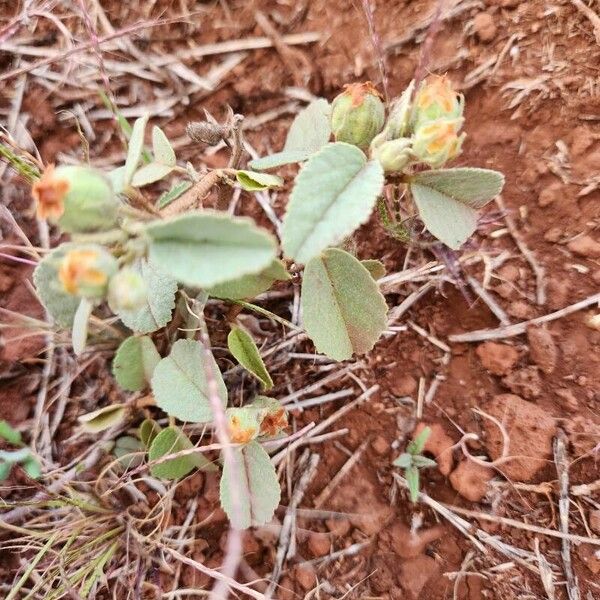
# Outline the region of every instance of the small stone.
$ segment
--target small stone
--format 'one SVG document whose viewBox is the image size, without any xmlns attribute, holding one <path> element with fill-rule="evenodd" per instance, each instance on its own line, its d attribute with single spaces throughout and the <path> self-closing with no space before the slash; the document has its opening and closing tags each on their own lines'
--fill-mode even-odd
<svg viewBox="0 0 600 600">
<path fill-rule="evenodd" d="M 549 229 L 544 233 L 544 240 L 550 243 L 557 243 L 561 238 L 563 234 L 563 230 L 558 227 L 553 227 Z"/>
<path fill-rule="evenodd" d="M 578 410 L 579 406 L 577 399 L 571 390 L 565 388 L 556 390 L 556 395 L 561 399 L 561 403 L 564 408 L 570 412 L 575 412 Z"/>
<path fill-rule="evenodd" d="M 519 358 L 518 352 L 514 347 L 504 344 L 488 341 L 478 346 L 476 352 L 484 368 L 491 373 L 497 375 L 505 375 L 510 372 L 517 362 Z"/>
<path fill-rule="evenodd" d="M 527 337 L 529 345 L 529 349 L 532 360 L 537 364 L 544 373 L 551 374 L 555 370 L 558 359 L 558 349 L 549 331 L 543 328 L 530 327 L 527 331 Z"/>
<path fill-rule="evenodd" d="M 414 378 L 409 375 L 403 375 L 399 377 L 396 376 L 390 371 L 391 377 L 388 378 L 390 391 L 396 396 L 400 397 L 413 395 L 417 388 L 417 384 Z"/>
<path fill-rule="evenodd" d="M 373 450 L 379 455 L 383 455 L 387 453 L 390 449 L 390 445 L 387 441 L 383 436 L 377 436 L 371 443 Z"/>
<path fill-rule="evenodd" d="M 541 469 L 545 467 L 548 460 L 552 455 L 552 443 L 556 428 L 555 420 L 544 409 L 513 394 L 501 394 L 494 397 L 485 410 L 502 424 L 509 438 L 508 455 L 516 457 L 508 460 L 502 464 L 502 472 L 508 479 L 523 482 L 531 481 Z M 489 419 L 484 419 L 484 426 L 486 435 L 485 444 L 489 455 L 493 461 L 501 457 L 505 442 L 501 431 L 498 426 Z"/>
<path fill-rule="evenodd" d="M 554 182 L 548 186 L 543 189 L 540 193 L 538 197 L 538 205 L 543 208 L 548 206 L 558 200 L 562 199 L 564 196 L 563 184 L 560 182 Z"/>
<path fill-rule="evenodd" d="M 350 531 L 352 526 L 349 520 L 345 519 L 327 519 L 325 522 L 326 527 L 332 534 L 338 537 L 343 537 L 347 535 Z"/>
<path fill-rule="evenodd" d="M 596 533 L 600 534 L 600 509 L 590 511 L 589 519 L 589 525 L 592 531 Z"/>
<path fill-rule="evenodd" d="M 567 244 L 569 250 L 578 255 L 585 257 L 600 257 L 600 242 L 598 242 L 589 235 L 583 235 L 573 240 Z"/>
<path fill-rule="evenodd" d="M 482 12 L 477 14 L 473 20 L 473 27 L 476 34 L 482 42 L 491 42 L 495 37 L 497 32 L 497 28 L 494 22 L 494 18 L 488 12 Z"/>
<path fill-rule="evenodd" d="M 300 564 L 295 567 L 294 571 L 294 575 L 297 582 L 302 588 L 305 592 L 311 590 L 315 587 L 316 583 L 316 575 L 315 571 L 313 567 L 309 565 L 300 565 Z"/>
<path fill-rule="evenodd" d="M 417 437 L 422 430 L 426 427 L 430 427 L 431 432 L 424 445 L 424 452 L 430 452 L 435 458 L 438 464 L 439 471 L 444 475 L 448 476 L 452 469 L 454 461 L 453 456 L 453 452 L 454 440 L 448 435 L 440 424 L 436 423 L 431 424 L 422 422 L 417 425 L 413 434 L 413 439 Z"/>
<path fill-rule="evenodd" d="M 310 551 L 314 557 L 321 557 L 329 554 L 331 547 L 331 543 L 329 537 L 325 534 L 321 533 L 311 532 L 311 533 L 308 539 L 308 547 Z"/>
<path fill-rule="evenodd" d="M 487 468 L 476 463 L 469 459 L 465 459 L 459 463 L 457 467 L 451 474 L 449 479 L 452 486 L 459 494 L 468 500 L 474 502 L 478 502 L 482 500 L 487 493 L 488 483 L 494 476 L 494 472 L 491 468 Z"/>
</svg>

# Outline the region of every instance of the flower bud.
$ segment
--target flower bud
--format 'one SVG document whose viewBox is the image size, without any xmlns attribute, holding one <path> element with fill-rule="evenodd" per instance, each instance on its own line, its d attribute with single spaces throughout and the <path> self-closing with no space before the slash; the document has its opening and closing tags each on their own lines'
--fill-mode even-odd
<svg viewBox="0 0 600 600">
<path fill-rule="evenodd" d="M 423 162 L 434 168 L 438 168 L 442 166 L 449 160 L 454 158 L 460 154 L 462 144 L 467 134 L 462 133 L 459 137 L 458 133 L 463 123 L 463 118 L 453 119 L 454 120 L 442 119 L 427 123 L 417 128 L 415 132 L 412 152 L 419 162 Z"/>
<path fill-rule="evenodd" d="M 37 205 L 37 216 L 42 219 L 47 219 L 57 223 L 64 232 L 87 232 L 111 229 L 117 222 L 119 201 L 113 193 L 109 180 L 99 171 L 90 167 L 76 166 L 61 166 L 56 168 L 49 164 L 39 180 L 32 185 L 32 193 Z"/>
<path fill-rule="evenodd" d="M 106 249 L 98 245 L 91 244 L 78 246 L 68 251 L 62 261 L 58 273 L 59 280 L 64 290 L 72 295 L 88 298 L 103 298 L 107 291 L 109 280 L 117 271 L 117 261 Z"/>
<path fill-rule="evenodd" d="M 113 312 L 117 313 L 124 310 L 135 310 L 140 308 L 146 304 L 148 290 L 146 283 L 141 274 L 132 268 L 124 267 L 110 279 L 108 287 L 108 302 Z"/>
<path fill-rule="evenodd" d="M 385 117 L 385 109 L 380 95 L 371 82 L 357 84 L 350 84 L 345 86 L 345 91 L 338 95 L 332 103 L 331 124 L 336 141 L 346 142 L 363 148 L 368 146 L 376 135 L 380 132 L 383 126 Z"/>
<path fill-rule="evenodd" d="M 383 142 L 375 146 L 371 146 L 372 151 L 371 153 L 373 157 L 379 160 L 386 173 L 401 171 L 409 162 L 411 158 L 411 140 L 407 138 L 399 138 Z"/>
<path fill-rule="evenodd" d="M 421 85 L 415 99 L 414 108 L 414 120 L 416 128 L 427 123 L 441 118 L 448 119 L 457 119 L 462 117 L 464 106 L 464 96 L 457 94 L 452 87 L 448 79 L 444 76 L 438 76 L 432 75 L 425 80 Z"/>
</svg>

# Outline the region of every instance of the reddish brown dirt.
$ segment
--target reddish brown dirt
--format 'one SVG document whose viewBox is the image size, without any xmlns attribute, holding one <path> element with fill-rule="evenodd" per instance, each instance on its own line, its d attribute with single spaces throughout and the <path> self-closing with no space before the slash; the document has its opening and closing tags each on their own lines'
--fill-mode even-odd
<svg viewBox="0 0 600 600">
<path fill-rule="evenodd" d="M 428 450 L 437 457 L 442 447 L 442 468 L 423 472 L 422 488 L 438 501 L 556 529 L 556 472 L 551 453 L 551 440 L 557 426 L 569 434 L 572 484 L 589 483 L 600 478 L 595 446 L 600 439 L 600 333 L 585 323 L 596 312 L 592 307 L 515 337 L 495 342 L 452 344 L 448 364 L 442 362 L 443 353 L 410 328 L 379 343 L 368 358 L 368 368 L 361 375 L 367 385 L 381 385 L 375 397 L 336 424 L 350 429 L 346 438 L 320 446 L 321 464 L 302 506 L 309 507 L 349 457 L 344 448 L 355 451 L 366 438 L 372 440 L 362 459 L 323 507 L 349 515 L 340 520 L 317 521 L 299 518 L 298 561 L 312 559 L 357 543 L 369 542 L 359 553 L 320 567 L 292 566 L 283 576 L 279 598 L 301 598 L 318 582 L 327 581 L 337 589 L 336 598 L 356 586 L 347 598 L 434 600 L 453 597 L 463 599 L 545 597 L 539 576 L 517 565 L 493 572 L 487 568 L 509 561 L 497 553 L 476 554 L 456 583 L 447 575 L 458 572 L 472 546 L 467 538 L 429 509 L 409 503 L 405 492 L 394 489 L 391 462 L 402 451 L 417 422 L 414 418 L 419 382 L 429 386 L 436 375 L 444 377 L 432 401 L 424 406 L 423 421 L 435 429 Z M 500 211 L 490 208 L 469 251 L 495 256 L 507 250 L 508 258 L 492 278 L 492 293 L 514 323 L 563 308 L 596 292 L 600 277 L 600 190 L 578 195 L 600 170 L 597 68 L 599 54 L 590 23 L 570 2 L 490 0 L 443 24 L 430 52 L 428 70 L 448 72 L 451 79 L 465 90 L 467 109 L 465 152 L 456 163 L 499 169 L 507 175 L 504 199 L 524 239 L 546 271 L 547 303 L 537 306 L 533 272 L 505 229 Z M 304 70 L 291 72 L 274 50 L 252 51 L 225 86 L 165 124 L 169 135 L 181 135 L 187 119 L 201 116 L 203 106 L 220 115 L 225 102 L 249 117 L 282 104 L 282 88 L 307 80 L 311 92 L 332 98 L 345 82 L 368 79 L 381 82 L 361 4 L 314 0 L 303 7 L 266 1 L 223 3 L 210 9 L 212 27 L 178 26 L 155 29 L 152 35 L 172 51 L 186 35 L 199 44 L 263 34 L 252 16 L 257 7 L 279 20 L 281 31 L 322 31 L 322 44 L 302 48 Z M 452 334 L 499 325 L 482 301 L 467 302 L 459 290 L 446 283 L 422 298 L 406 317 L 443 341 Z M 211 517 L 190 555 L 214 568 L 220 564 L 227 522 L 217 504 L 217 478 L 197 475 L 179 485 L 172 520 L 183 521 L 188 498 L 198 498 L 197 520 Z M 4 348 L 0 416 L 15 422 L 26 418 L 36 386 L 22 387 L 32 369 L 16 367 L 15 360 L 33 364 L 40 345 L 21 343 Z M 405 34 L 433 10 L 434 2 L 375 1 L 375 26 L 384 47 Z M 71 130 L 59 131 L 46 94 L 33 88 L 26 105 L 42 112 L 31 131 L 45 161 L 54 160 L 58 150 L 77 147 L 80 138 Z M 361 258 L 382 257 L 390 273 L 401 270 L 406 253 L 374 220 L 357 234 L 357 251 Z M 468 443 L 471 455 L 499 458 L 503 439 L 497 426 L 473 409 L 481 409 L 507 426 L 513 459 L 492 473 L 465 461 L 455 444 L 465 431 L 480 437 Z M 398 94 L 415 74 L 420 47 L 411 41 L 386 53 L 390 96 Z M 557 540 L 475 519 L 472 524 L 497 535 L 508 544 L 531 551 L 537 536 L 542 553 L 562 569 Z M 2 261 L 2 306 L 40 314 L 21 281 L 28 272 Z M 246 536 L 246 562 L 261 575 L 269 574 L 278 540 L 264 531 Z M 590 545 L 581 545 L 574 554 L 574 567 L 583 593 L 597 594 L 598 561 Z M 284 116 L 247 135 L 260 153 L 280 146 L 290 119 Z M 289 379 L 295 390 L 308 383 L 304 364 L 295 364 L 285 373 L 274 374 L 281 393 Z M 571 513 L 571 531 L 587 535 L 582 516 L 599 526 L 587 503 Z M 108 10 L 115 28 L 139 18 L 135 8 Z M 486 77 L 470 87 L 464 77 L 491 58 Z M 181 584 L 204 587 L 207 580 L 184 566 Z M 20 223 L 27 222 L 29 207 L 17 190 L 15 203 Z M 388 296 L 389 305 L 397 304 L 417 287 L 407 286 Z M 322 418 L 320 410 L 310 409 L 297 418 L 298 425 Z M 519 104 L 509 105 L 528 83 L 532 87 Z M 282 214 L 287 196 L 280 193 L 275 209 Z M 222 152 L 206 161 L 214 166 L 226 160 Z M 482 265 L 473 265 L 468 273 L 482 279 Z M 432 257 L 416 249 L 415 265 Z M 169 3 L 159 2 L 153 7 L 157 15 Z M 158 571 L 152 583 L 167 586 Z M 550 486 L 521 486 L 525 482 Z"/>
</svg>

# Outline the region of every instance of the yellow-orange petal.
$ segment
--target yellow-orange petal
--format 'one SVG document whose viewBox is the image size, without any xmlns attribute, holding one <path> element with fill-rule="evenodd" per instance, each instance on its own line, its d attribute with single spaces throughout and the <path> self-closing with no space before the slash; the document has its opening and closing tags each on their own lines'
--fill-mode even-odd
<svg viewBox="0 0 600 600">
<path fill-rule="evenodd" d="M 69 188 L 69 183 L 66 179 L 56 178 L 54 175 L 54 165 L 48 165 L 40 179 L 33 184 L 32 189 L 32 195 L 36 202 L 36 210 L 38 218 L 56 220 L 61 217 L 64 211 L 64 198 L 68 192 Z"/>
</svg>

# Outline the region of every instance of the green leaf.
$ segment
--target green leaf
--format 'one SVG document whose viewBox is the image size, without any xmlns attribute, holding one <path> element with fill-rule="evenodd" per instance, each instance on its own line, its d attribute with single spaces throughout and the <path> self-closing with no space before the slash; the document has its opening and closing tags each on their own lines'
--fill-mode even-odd
<svg viewBox="0 0 600 600">
<path fill-rule="evenodd" d="M 444 169 L 424 171 L 413 176 L 410 182 L 427 187 L 476 209 L 480 209 L 501 192 L 504 185 L 504 174 L 492 170 L 477 168 L 454 168 L 452 169 Z"/>
<path fill-rule="evenodd" d="M 105 174 L 108 178 L 111 183 L 112 188 L 115 194 L 121 194 L 125 187 L 125 167 L 124 165 L 111 170 Z"/>
<path fill-rule="evenodd" d="M 83 415 L 79 416 L 78 420 L 81 424 L 83 430 L 90 433 L 99 433 L 122 422 L 127 412 L 127 404 L 113 404 Z"/>
<path fill-rule="evenodd" d="M 412 455 L 407 452 L 403 453 L 397 458 L 393 461 L 393 465 L 397 467 L 403 468 L 405 469 L 411 467 L 412 463 Z"/>
<path fill-rule="evenodd" d="M 308 105 L 296 116 L 289 130 L 283 151 L 251 161 L 249 165 L 252 169 L 263 170 L 306 160 L 329 141 L 331 134 L 330 115 L 331 107 L 325 99 L 319 98 Z"/>
<path fill-rule="evenodd" d="M 253 192 L 265 190 L 274 187 L 280 187 L 283 183 L 283 179 L 278 176 L 264 173 L 242 170 L 236 172 L 236 178 L 238 182 L 245 191 Z"/>
<path fill-rule="evenodd" d="M 363 152 L 355 146 L 340 142 L 327 145 L 309 159 L 300 171 L 289 200 L 282 230 L 282 244 L 285 254 L 300 263 L 305 263 L 329 246 L 339 243 L 368 219 L 383 185 L 384 177 L 381 165 L 377 160 L 368 161 Z"/>
<path fill-rule="evenodd" d="M 193 448 L 191 441 L 176 427 L 169 427 L 162 430 L 153 440 L 148 453 L 148 457 L 150 461 L 154 461 L 168 455 L 173 454 L 188 449 Z M 194 468 L 202 466 L 206 460 L 198 454 L 191 454 L 175 458 L 150 467 L 151 474 L 155 477 L 172 480 L 183 477 L 193 470 Z"/>
<path fill-rule="evenodd" d="M 205 210 L 190 213 L 167 220 L 162 220 L 148 225 L 146 230 L 150 238 L 149 254 L 151 262 L 159 269 L 175 278 L 183 284 L 207 288 L 249 274 L 258 273 L 269 266 L 275 257 L 276 243 L 274 239 L 266 230 L 259 228 L 248 218 L 230 216 L 212 211 Z"/>
<path fill-rule="evenodd" d="M 430 188 L 411 183 L 410 188 L 421 218 L 426 228 L 439 240 L 451 248 L 457 250 L 473 234 L 477 226 L 478 214 L 477 210 L 436 191 Z"/>
<path fill-rule="evenodd" d="M 431 433 L 431 428 L 427 426 L 408 444 L 407 451 L 412 455 L 417 455 L 422 453 L 425 446 L 426 442 L 429 437 Z"/>
<path fill-rule="evenodd" d="M 129 140 L 128 149 L 124 170 L 123 181 L 126 186 L 130 183 L 140 161 L 142 154 L 144 142 L 144 134 L 146 125 L 149 119 L 149 113 L 135 120 L 132 130 L 131 136 Z"/>
<path fill-rule="evenodd" d="M 228 299 L 237 299 L 252 298 L 270 289 L 274 282 L 278 280 L 287 280 L 291 277 L 280 260 L 274 260 L 268 268 L 257 274 L 243 276 L 237 279 L 217 285 L 207 290 L 208 294 L 214 297 Z"/>
<path fill-rule="evenodd" d="M 151 383 L 157 405 L 170 415 L 183 421 L 194 422 L 208 422 L 212 420 L 213 414 L 208 395 L 208 384 L 206 379 L 204 351 L 200 342 L 189 340 L 178 340 L 172 347 L 169 356 L 161 360 L 155 368 Z M 223 406 L 227 404 L 227 391 L 220 372 L 214 358 L 211 357 L 213 373 L 217 381 L 219 393 Z"/>
<path fill-rule="evenodd" d="M 165 134 L 160 127 L 154 126 L 152 130 L 152 140 L 154 159 L 155 161 L 164 165 L 174 167 L 176 164 L 176 156 L 171 144 Z"/>
<path fill-rule="evenodd" d="M 331 107 L 326 99 L 319 98 L 309 103 L 305 108 L 298 113 L 291 125 L 287 136 L 283 151 L 297 151 L 302 150 L 314 153 L 327 144 L 331 136 L 331 126 L 330 121 L 331 111 Z"/>
<path fill-rule="evenodd" d="M 371 276 L 375 281 L 385 276 L 386 272 L 386 269 L 384 265 L 381 261 L 374 259 L 368 259 L 366 260 L 362 260 L 361 263 L 369 272 Z"/>
<path fill-rule="evenodd" d="M 460 169 L 446 169 L 427 171 L 416 175 L 411 179 L 410 188 L 421 218 L 429 231 L 441 241 L 453 249 L 458 249 L 476 229 L 478 216 L 477 209 L 481 208 L 501 191 L 504 181 L 502 174 L 491 170 L 462 168 Z"/>
<path fill-rule="evenodd" d="M 330 248 L 321 255 L 312 259 L 307 265 L 304 271 L 301 299 L 304 325 L 307 332 L 315 344 L 317 350 L 336 360 L 350 359 L 353 353 L 362 354 L 372 349 L 387 324 L 386 316 L 387 308 L 385 301 L 370 273 L 355 257 L 340 249 Z"/>
<path fill-rule="evenodd" d="M 94 307 L 94 305 L 88 298 L 82 298 L 75 313 L 71 332 L 73 352 L 77 356 L 81 355 L 85 349 L 88 335 L 88 323 Z"/>
<path fill-rule="evenodd" d="M 140 466 L 144 461 L 145 448 L 139 440 L 132 436 L 120 436 L 115 442 L 115 446 L 113 450 L 114 456 L 119 459 L 120 464 L 126 469 L 134 468 Z"/>
<path fill-rule="evenodd" d="M 28 476 L 32 479 L 39 479 L 42 474 L 41 466 L 37 459 L 36 460 L 32 455 L 20 464 Z"/>
<path fill-rule="evenodd" d="M 58 278 L 58 272 L 62 260 L 66 253 L 72 248 L 73 244 L 66 243 L 59 246 L 44 257 L 38 264 L 33 274 L 33 280 L 37 291 L 44 306 L 56 324 L 64 328 L 70 328 L 73 323 L 74 317 L 80 302 L 78 297 L 67 293 L 63 288 Z"/>
<path fill-rule="evenodd" d="M 270 390 L 273 386 L 273 381 L 263 361 L 258 348 L 250 335 L 246 331 L 239 327 L 233 327 L 228 336 L 227 341 L 229 350 L 234 357 L 241 365 L 261 382 L 265 390 Z"/>
<path fill-rule="evenodd" d="M 147 450 L 148 450 L 156 436 L 160 433 L 161 429 L 160 425 L 156 421 L 152 419 L 145 419 L 141 424 L 139 430 L 139 436 L 142 443 Z"/>
<path fill-rule="evenodd" d="M 112 368 L 113 375 L 121 387 L 128 391 L 139 391 L 145 388 L 151 379 L 155 368 L 161 358 L 151 338 L 147 336 L 130 336 L 121 343 L 114 357 Z"/>
<path fill-rule="evenodd" d="M 0 482 L 5 480 L 9 477 L 12 466 L 12 464 L 0 461 Z"/>
<path fill-rule="evenodd" d="M 165 207 L 180 196 L 191 187 L 192 187 L 192 183 L 188 181 L 182 181 L 173 185 L 170 190 L 160 195 L 158 199 L 156 204 L 157 208 L 161 209 Z"/>
<path fill-rule="evenodd" d="M 274 511 L 278 507 L 281 493 L 279 483 L 275 469 L 267 453 L 258 442 L 253 441 L 240 448 L 234 448 L 233 453 L 237 468 L 232 473 L 231 466 L 225 462 L 221 479 L 220 488 L 221 505 L 227 514 L 233 527 L 239 529 L 245 529 L 251 526 L 260 526 L 265 524 L 273 518 Z M 236 514 L 232 500 L 235 496 L 238 500 L 241 508 L 240 514 Z M 233 473 L 237 473 L 237 478 L 233 478 Z"/>
<path fill-rule="evenodd" d="M 167 176 L 174 168 L 154 161 L 143 166 L 138 170 L 135 173 L 131 181 L 131 185 L 135 187 L 142 187 L 160 180 Z"/>
<path fill-rule="evenodd" d="M 13 428 L 4 420 L 0 420 L 0 438 L 12 445 L 21 445 L 22 441 L 21 433 Z"/>
<path fill-rule="evenodd" d="M 437 461 L 421 455 L 417 455 L 412 458 L 412 464 L 419 469 L 424 468 L 428 468 L 437 466 Z"/>
<path fill-rule="evenodd" d="M 419 492 L 420 478 L 420 474 L 418 469 L 413 466 L 405 471 L 405 476 L 409 489 L 410 499 L 412 503 L 416 503 L 418 499 Z"/>
<path fill-rule="evenodd" d="M 248 163 L 251 168 L 257 170 L 266 170 L 277 167 L 293 163 L 302 162 L 308 159 L 315 152 L 307 150 L 297 150 L 293 151 L 284 151 L 280 152 L 253 160 Z"/>
<path fill-rule="evenodd" d="M 172 312 L 175 306 L 175 296 L 177 289 L 177 282 L 167 273 L 160 272 L 153 264 L 141 259 L 130 267 L 141 274 L 149 291 L 146 302 L 142 307 L 132 310 L 121 310 L 116 313 L 124 324 L 137 333 L 149 333 L 164 327 L 171 319 Z"/>
</svg>

